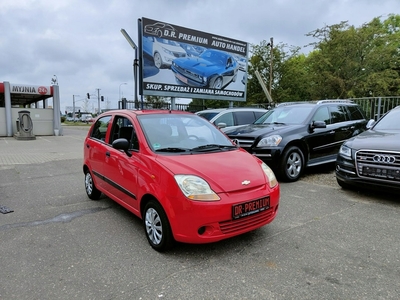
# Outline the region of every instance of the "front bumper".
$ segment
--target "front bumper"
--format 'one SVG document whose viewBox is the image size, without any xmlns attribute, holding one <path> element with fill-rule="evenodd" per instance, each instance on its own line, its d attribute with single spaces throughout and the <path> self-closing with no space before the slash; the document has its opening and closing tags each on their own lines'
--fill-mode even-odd
<svg viewBox="0 0 400 300">
<path fill-rule="evenodd" d="M 226 194 L 220 195 L 221 200 L 214 202 L 203 202 L 187 200 L 183 206 L 174 207 L 174 216 L 168 215 L 170 221 L 174 237 L 176 241 L 195 244 L 215 242 L 242 234 L 259 228 L 273 221 L 278 211 L 280 194 L 279 184 L 268 192 L 260 190 L 237 194 Z M 270 203 L 269 209 L 244 217 L 237 219 L 233 219 L 232 214 L 232 208 L 234 204 L 240 203 L 262 198 L 269 195 Z"/>
</svg>

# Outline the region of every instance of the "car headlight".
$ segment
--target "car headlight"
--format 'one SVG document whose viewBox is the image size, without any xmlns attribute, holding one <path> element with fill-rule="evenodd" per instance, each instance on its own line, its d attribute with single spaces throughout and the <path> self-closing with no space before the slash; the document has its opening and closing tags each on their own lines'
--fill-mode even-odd
<svg viewBox="0 0 400 300">
<path fill-rule="evenodd" d="M 257 147 L 274 146 L 278 146 L 281 141 L 282 141 L 282 137 L 279 135 L 273 135 L 271 136 L 265 137 L 260 140 L 257 145 Z"/>
<path fill-rule="evenodd" d="M 162 48 L 164 52 L 170 55 L 173 55 L 173 52 L 165 48 Z"/>
<path fill-rule="evenodd" d="M 347 147 L 346 145 L 342 144 L 340 148 L 339 153 L 340 155 L 345 157 L 349 159 L 351 158 L 351 148 Z"/>
<path fill-rule="evenodd" d="M 266 175 L 269 181 L 269 184 L 271 188 L 276 186 L 278 183 L 278 182 L 274 173 L 270 167 L 264 163 L 263 162 L 261 166 L 262 168 L 262 169 Z"/>
<path fill-rule="evenodd" d="M 186 197 L 192 200 L 199 201 L 217 201 L 221 198 L 212 190 L 207 182 L 203 179 L 197 176 L 191 175 L 174 175 L 175 179 L 179 187 L 183 193 Z"/>
</svg>

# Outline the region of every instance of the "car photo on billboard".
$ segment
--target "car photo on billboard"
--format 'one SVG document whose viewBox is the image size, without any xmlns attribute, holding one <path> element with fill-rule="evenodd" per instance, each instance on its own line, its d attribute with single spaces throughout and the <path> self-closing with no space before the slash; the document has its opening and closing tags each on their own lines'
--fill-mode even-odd
<svg viewBox="0 0 400 300">
<path fill-rule="evenodd" d="M 184 84 L 189 86 L 210 88 L 217 89 L 222 89 L 230 83 L 236 81 L 239 68 L 239 65 L 234 57 L 228 53 L 223 51 L 212 49 L 207 49 L 198 57 L 190 57 L 174 59 L 172 63 L 171 69 L 174 73 L 179 84 Z"/>
<path fill-rule="evenodd" d="M 248 46 L 246 42 L 241 41 L 230 38 L 186 28 L 173 24 L 142 18 L 138 22 L 141 33 L 139 41 L 139 47 L 141 63 L 139 66 L 142 80 L 139 92 L 144 95 L 150 95 L 167 97 L 196 98 L 220 100 L 246 101 L 246 88 L 247 82 L 241 79 L 246 78 Z"/>
</svg>

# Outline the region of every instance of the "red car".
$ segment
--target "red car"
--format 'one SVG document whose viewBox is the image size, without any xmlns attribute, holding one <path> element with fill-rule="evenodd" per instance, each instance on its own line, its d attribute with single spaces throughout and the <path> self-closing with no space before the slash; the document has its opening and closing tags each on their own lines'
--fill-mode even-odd
<svg viewBox="0 0 400 300">
<path fill-rule="evenodd" d="M 191 113 L 179 111 L 155 110 L 141 111 L 117 110 L 104 113 L 97 118 L 89 131 L 84 143 L 84 156 L 83 171 L 85 175 L 85 188 L 89 199 L 98 200 L 102 193 L 127 209 L 143 220 L 145 232 L 150 245 L 157 251 L 164 251 L 170 248 L 175 241 L 190 243 L 208 243 L 228 238 L 254 230 L 273 221 L 278 211 L 280 188 L 273 172 L 265 163 L 239 147 L 213 125 L 203 118 Z"/>
</svg>

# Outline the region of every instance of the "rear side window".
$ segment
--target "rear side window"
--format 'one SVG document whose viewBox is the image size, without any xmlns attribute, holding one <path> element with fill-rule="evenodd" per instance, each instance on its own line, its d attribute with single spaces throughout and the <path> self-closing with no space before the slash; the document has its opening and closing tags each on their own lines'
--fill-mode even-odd
<svg viewBox="0 0 400 300">
<path fill-rule="evenodd" d="M 254 112 L 252 111 L 239 111 L 234 113 L 237 123 L 236 125 L 239 125 L 250 124 L 254 122 L 256 118 Z"/>
<path fill-rule="evenodd" d="M 348 109 L 352 120 L 357 120 L 366 119 L 361 111 L 360 107 L 356 106 L 347 106 Z"/>
<path fill-rule="evenodd" d="M 345 107 L 340 105 L 333 105 L 329 107 L 329 111 L 330 110 L 332 124 L 348 121 L 348 116 L 347 111 Z"/>
<path fill-rule="evenodd" d="M 100 118 L 99 118 L 94 125 L 91 133 L 91 137 L 102 141 L 105 141 L 105 139 L 109 122 L 110 122 L 111 116 L 105 116 Z"/>
</svg>

